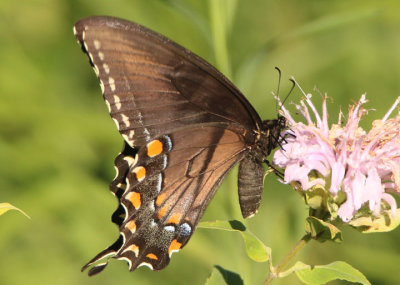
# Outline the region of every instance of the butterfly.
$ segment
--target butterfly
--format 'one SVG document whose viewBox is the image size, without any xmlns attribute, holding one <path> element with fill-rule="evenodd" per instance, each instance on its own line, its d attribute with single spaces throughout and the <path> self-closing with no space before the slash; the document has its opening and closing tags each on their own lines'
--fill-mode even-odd
<svg viewBox="0 0 400 285">
<path fill-rule="evenodd" d="M 283 117 L 262 121 L 257 113 L 241 92 L 223 75 L 208 63 L 193 53 L 163 36 L 140 25 L 122 19 L 106 16 L 96 16 L 80 20 L 74 25 L 74 34 L 86 54 L 99 80 L 103 95 L 111 116 L 124 140 L 123 150 L 115 159 L 116 176 L 110 185 L 110 190 L 118 198 L 119 206 L 112 216 L 112 220 L 119 228 L 119 238 L 110 246 L 94 257 L 82 270 L 90 267 L 89 276 L 101 272 L 112 258 L 127 261 L 130 272 L 141 266 L 147 266 L 154 270 L 160 270 L 167 266 L 173 253 L 179 251 L 189 240 L 220 183 L 232 167 L 239 162 L 238 188 L 241 211 L 244 218 L 255 215 L 260 204 L 263 187 L 263 163 L 272 150 L 280 144 L 280 134 L 287 124 Z"/>
</svg>

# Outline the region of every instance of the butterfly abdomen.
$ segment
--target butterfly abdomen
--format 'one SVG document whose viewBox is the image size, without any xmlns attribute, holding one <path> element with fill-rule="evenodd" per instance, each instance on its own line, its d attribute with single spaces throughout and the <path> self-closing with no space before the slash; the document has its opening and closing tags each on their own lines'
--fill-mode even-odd
<svg viewBox="0 0 400 285">
<path fill-rule="evenodd" d="M 263 190 L 263 181 L 264 169 L 263 164 L 256 160 L 254 156 L 248 155 L 239 163 L 238 182 L 239 202 L 242 214 L 244 218 L 252 217 L 257 211 L 259 207 L 261 201 L 261 197 Z"/>
</svg>

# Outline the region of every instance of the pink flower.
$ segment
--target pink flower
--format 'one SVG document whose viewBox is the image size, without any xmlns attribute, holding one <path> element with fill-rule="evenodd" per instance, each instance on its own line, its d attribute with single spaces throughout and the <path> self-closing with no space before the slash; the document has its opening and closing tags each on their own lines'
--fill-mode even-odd
<svg viewBox="0 0 400 285">
<path fill-rule="evenodd" d="M 309 93 L 296 107 L 297 111 L 305 118 L 306 123 L 295 121 L 286 108 L 282 106 L 282 112 L 290 127 L 282 135 L 286 138 L 281 148 L 274 153 L 273 163 L 280 168 L 284 169 L 284 183 L 289 183 L 302 193 L 313 191 L 317 188 L 324 189 L 326 196 L 320 199 L 327 201 L 324 205 L 333 220 L 338 216 L 343 222 L 348 222 L 357 217 L 366 216 L 373 216 L 378 217 L 384 210 L 391 209 L 392 217 L 396 214 L 397 206 L 393 194 L 400 195 L 400 114 L 393 118 L 388 118 L 400 102 L 400 96 L 384 117 L 373 122 L 371 131 L 367 132 L 359 126 L 361 119 L 368 111 L 362 107 L 367 102 L 363 94 L 357 104 L 350 106 L 345 124 L 340 120 L 344 115 L 340 112 L 338 122 L 329 128 L 326 104 L 326 96 L 322 102 L 322 118 L 311 101 L 311 96 Z M 316 208 L 315 204 L 309 206 Z"/>
</svg>

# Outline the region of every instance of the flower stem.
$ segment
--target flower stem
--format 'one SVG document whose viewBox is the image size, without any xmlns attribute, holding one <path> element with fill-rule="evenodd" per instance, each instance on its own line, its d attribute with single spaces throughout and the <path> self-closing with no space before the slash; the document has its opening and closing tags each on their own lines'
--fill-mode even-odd
<svg viewBox="0 0 400 285">
<path fill-rule="evenodd" d="M 265 285 L 270 284 L 273 280 L 277 278 L 279 274 L 284 268 L 293 258 L 307 243 L 311 238 L 311 236 L 308 232 L 308 234 L 304 235 L 296 244 L 293 248 L 281 261 L 276 267 L 271 266 L 269 275 L 262 285 Z"/>
</svg>

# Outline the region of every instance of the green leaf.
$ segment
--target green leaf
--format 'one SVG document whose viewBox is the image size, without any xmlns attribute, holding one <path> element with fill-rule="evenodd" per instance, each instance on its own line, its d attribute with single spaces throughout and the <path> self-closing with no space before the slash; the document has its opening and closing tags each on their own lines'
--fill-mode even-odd
<svg viewBox="0 0 400 285">
<path fill-rule="evenodd" d="M 327 282 L 339 279 L 351 282 L 358 283 L 366 285 L 371 285 L 371 284 L 362 273 L 347 263 L 342 261 L 338 261 L 330 264 L 324 265 L 313 266 L 307 265 L 301 262 L 298 262 L 290 269 L 287 271 L 295 272 L 299 279 L 306 284 L 313 285 L 325 284 Z"/>
<path fill-rule="evenodd" d="M 391 210 L 384 211 L 379 217 L 361 217 L 353 220 L 349 222 L 350 225 L 358 229 L 361 233 L 366 233 L 385 232 L 392 231 L 400 225 L 400 209 L 397 209 L 396 214 L 393 218 Z"/>
<path fill-rule="evenodd" d="M 236 273 L 225 269 L 219 266 L 215 266 L 212 271 L 210 275 L 207 279 L 205 283 L 205 285 L 242 285 L 244 284 L 242 279 L 239 274 Z"/>
<path fill-rule="evenodd" d="M 307 191 L 301 191 L 305 197 L 307 205 L 309 205 L 312 209 L 316 209 L 317 210 L 323 208 L 321 209 L 326 209 L 327 203 L 329 197 L 329 193 L 325 189 L 325 188 L 319 185 L 317 185 Z"/>
<path fill-rule="evenodd" d="M 205 285 L 225 285 L 227 284 L 224 279 L 221 273 L 214 267 L 210 275 L 207 279 L 205 283 Z"/>
<path fill-rule="evenodd" d="M 303 263 L 299 261 L 297 263 L 285 271 L 279 273 L 278 276 L 280 278 L 286 277 L 294 272 L 303 270 L 312 268 L 310 267 L 312 266 Z"/>
<path fill-rule="evenodd" d="M 0 203 L 0 215 L 1 215 L 5 213 L 10 210 L 16 210 L 20 212 L 27 217 L 30 218 L 25 212 L 18 208 L 14 206 L 9 203 Z"/>
<path fill-rule="evenodd" d="M 370 9 L 365 9 L 361 10 L 348 12 L 339 13 L 322 17 L 315 20 L 311 21 L 295 30 L 291 33 L 284 35 L 284 39 L 293 41 L 294 38 L 301 37 L 309 36 L 313 34 L 320 33 L 326 33 L 331 30 L 345 27 L 346 25 L 350 25 L 367 19 L 377 17 L 379 11 L 375 8 Z"/>
<path fill-rule="evenodd" d="M 243 223 L 235 220 L 230 221 L 223 221 L 205 222 L 201 222 L 198 227 L 202 228 L 215 229 L 229 231 L 235 231 L 240 233 L 244 241 L 247 254 L 250 258 L 257 262 L 264 262 L 268 261 L 271 253 L 271 249 L 263 244 L 253 233 L 246 229 Z"/>
<path fill-rule="evenodd" d="M 310 233 L 312 238 L 320 242 L 323 242 L 329 240 L 336 242 L 342 242 L 343 240 L 341 231 L 335 226 L 332 224 L 321 220 L 315 217 L 311 216 L 307 217 L 306 222 L 305 229 L 306 227 L 306 232 Z"/>
</svg>

